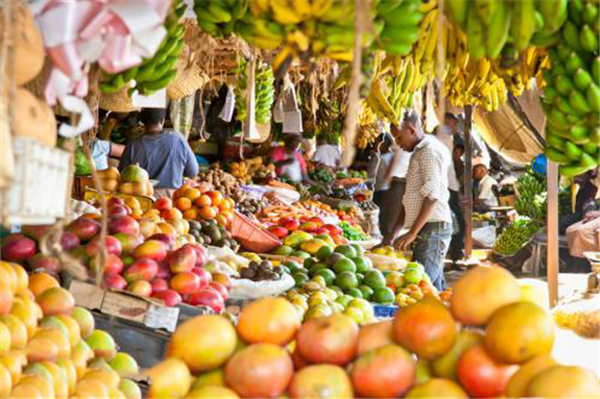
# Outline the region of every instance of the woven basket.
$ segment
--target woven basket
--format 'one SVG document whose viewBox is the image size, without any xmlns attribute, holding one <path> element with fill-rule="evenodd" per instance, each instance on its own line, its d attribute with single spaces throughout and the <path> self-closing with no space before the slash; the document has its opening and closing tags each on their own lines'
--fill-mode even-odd
<svg viewBox="0 0 600 399">
<path fill-rule="evenodd" d="M 115 93 L 109 94 L 102 93 L 100 96 L 100 108 L 110 111 L 117 112 L 127 113 L 128 112 L 138 111 L 139 109 L 133 105 L 130 97 L 129 97 L 127 92 L 130 86 L 125 85 L 121 90 Z"/>
<path fill-rule="evenodd" d="M 208 79 L 202 74 L 199 66 L 194 62 L 186 68 L 178 68 L 178 73 L 174 80 L 167 88 L 167 95 L 169 99 L 178 100 L 194 93 L 199 89 L 204 86 Z M 182 58 L 177 63 L 183 63 Z"/>
</svg>

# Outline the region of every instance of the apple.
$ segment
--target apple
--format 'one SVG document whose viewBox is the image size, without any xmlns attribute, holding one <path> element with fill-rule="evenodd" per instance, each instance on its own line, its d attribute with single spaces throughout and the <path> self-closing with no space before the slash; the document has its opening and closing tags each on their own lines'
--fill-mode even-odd
<svg viewBox="0 0 600 399">
<path fill-rule="evenodd" d="M 125 215 L 126 216 L 111 216 L 108 222 L 108 230 L 110 234 L 125 233 L 136 235 L 140 234 L 140 227 L 137 221 L 133 217 Z"/>
<path fill-rule="evenodd" d="M 105 275 L 104 278 L 104 285 L 106 288 L 118 290 L 125 290 L 127 286 L 127 282 L 126 281 L 121 275 L 117 274 L 114 274 L 110 275 Z"/>
<path fill-rule="evenodd" d="M 169 285 L 167 280 L 163 278 L 160 278 L 156 277 L 149 283 L 151 283 L 152 289 L 154 293 L 156 293 L 164 291 L 169 289 Z"/>
<path fill-rule="evenodd" d="M 166 197 L 162 197 L 162 198 L 157 199 L 154 203 L 153 207 L 161 211 L 166 210 L 172 209 L 173 205 L 171 199 Z"/>
<path fill-rule="evenodd" d="M 112 236 L 106 236 L 105 243 L 106 250 L 108 254 L 113 254 L 118 256 L 122 254 L 122 249 L 121 242 L 116 238 Z M 86 254 L 90 257 L 95 256 L 100 253 L 100 236 L 98 236 L 95 238 L 85 246 Z"/>
<path fill-rule="evenodd" d="M 293 219 L 289 218 L 287 218 L 287 220 L 282 223 L 280 219 L 279 225 L 283 227 L 289 231 L 294 231 L 298 229 L 300 225 L 301 224 L 297 221 Z"/>
<path fill-rule="evenodd" d="M 138 280 L 131 283 L 127 286 L 127 290 L 137 295 L 147 297 L 151 296 L 152 292 L 152 288 L 149 282 L 144 280 Z"/>
<path fill-rule="evenodd" d="M 163 291 L 155 292 L 152 295 L 152 297 L 162 300 L 166 306 L 172 307 L 176 306 L 182 302 L 182 298 L 181 298 L 180 294 L 173 290 L 168 289 Z"/>
<path fill-rule="evenodd" d="M 192 272 L 198 276 L 200 280 L 199 283 L 199 287 L 204 288 L 202 287 L 207 287 L 212 280 L 212 276 L 210 272 L 203 268 L 196 267 L 192 269 Z"/>
<path fill-rule="evenodd" d="M 206 288 L 202 288 L 190 294 L 187 298 L 187 303 L 193 306 L 206 306 L 212 308 L 214 312 L 219 314 L 223 311 L 224 305 L 224 301 L 220 293 L 213 288 L 207 287 Z"/>
<path fill-rule="evenodd" d="M 37 246 L 35 241 L 20 234 L 15 234 L 7 237 L 3 242 L 2 250 L 1 252 L 3 260 L 14 262 L 22 262 L 34 256 L 37 251 Z"/>
<path fill-rule="evenodd" d="M 191 247 L 187 246 L 183 246 L 170 254 L 168 257 L 169 263 L 169 267 L 172 273 L 176 273 L 190 271 L 194 268 L 197 260 L 197 255 L 195 250 Z"/>
<path fill-rule="evenodd" d="M 229 292 L 227 288 L 223 285 L 217 282 L 214 281 L 209 283 L 209 286 L 217 291 L 222 297 L 224 302 L 229 298 Z"/>
<path fill-rule="evenodd" d="M 67 226 L 66 231 L 74 233 L 83 243 L 93 238 L 100 231 L 101 225 L 97 221 L 87 218 L 80 217 L 72 222 Z"/>
</svg>

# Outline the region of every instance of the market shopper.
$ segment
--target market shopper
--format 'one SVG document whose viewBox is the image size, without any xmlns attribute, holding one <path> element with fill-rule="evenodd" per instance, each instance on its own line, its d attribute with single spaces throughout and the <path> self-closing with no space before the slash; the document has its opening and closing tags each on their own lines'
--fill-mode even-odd
<svg viewBox="0 0 600 399">
<path fill-rule="evenodd" d="M 600 200 L 596 200 L 588 205 L 581 221 L 574 224 L 567 228 L 566 233 L 568 244 L 569 252 L 571 256 L 579 258 L 584 258 L 583 253 L 587 251 L 600 251 Z"/>
<path fill-rule="evenodd" d="M 120 158 L 124 150 L 125 146 L 111 142 L 106 140 L 97 139 L 92 143 L 91 150 L 92 156 L 96 169 L 100 171 L 108 169 L 109 165 L 109 157 Z"/>
<path fill-rule="evenodd" d="M 576 196 L 574 212 L 561 218 L 559 225 L 559 233 L 564 234 L 568 227 L 582 220 L 584 215 L 584 211 L 587 206 L 592 203 L 598 194 L 599 186 L 598 178 L 600 178 L 598 168 L 596 168 L 574 178 L 573 182 L 579 186 Z"/>
<path fill-rule="evenodd" d="M 440 141 L 433 137 L 424 133 L 419 115 L 412 111 L 405 115 L 400 127 L 392 126 L 392 132 L 402 149 L 412 153 L 407 173 L 406 190 L 403 201 L 404 207 L 398 217 L 392 233 L 385 239 L 386 244 L 394 242 L 397 249 L 403 251 L 413 248 L 413 260 L 422 264 L 430 278 L 433 285 L 439 290 L 445 289 L 444 268 L 444 260 L 448 250 L 452 232 L 451 215 L 448 203 L 449 198 L 448 183 L 448 169 L 451 162 L 449 153 Z M 403 226 L 409 231 L 395 240 L 398 234 Z"/>
<path fill-rule="evenodd" d="M 198 173 L 198 165 L 195 157 L 189 145 L 180 133 L 172 129 L 163 129 L 166 115 L 166 109 L 150 108 L 144 108 L 141 112 L 140 118 L 145 128 L 145 134 L 127 144 L 123 153 L 119 167 L 120 171 L 130 164 L 138 164 L 147 171 L 151 179 L 159 180 L 155 192 L 156 197 L 169 196 L 176 189 L 183 185 L 183 177 L 195 177 Z"/>
<path fill-rule="evenodd" d="M 477 184 L 476 190 L 474 190 L 474 209 L 479 212 L 484 213 L 489 211 L 491 207 L 495 207 L 498 206 L 498 199 L 495 192 L 498 183 L 494 178 L 489 175 L 489 171 L 486 165 L 482 163 L 476 164 L 473 169 L 473 176 L 474 180 Z"/>
<path fill-rule="evenodd" d="M 380 135 L 375 145 L 375 150 L 369 161 L 368 170 L 368 177 L 374 181 L 373 192 L 373 201 L 379 208 L 379 226 L 381 234 L 385 237 L 391 233 L 395 220 L 390 217 L 394 210 L 396 203 L 396 198 L 390 191 L 390 182 L 388 178 L 388 173 L 394 158 L 394 150 L 393 152 L 394 141 L 393 137 L 388 133 Z"/>
<path fill-rule="evenodd" d="M 334 168 L 338 165 L 341 159 L 341 154 L 338 145 L 331 144 L 327 141 L 327 137 L 323 135 L 319 135 L 317 139 L 317 147 L 312 159 L 315 162 L 317 162 L 329 167 Z"/>
<path fill-rule="evenodd" d="M 284 134 L 284 145 L 275 148 L 271 151 L 270 158 L 276 167 L 276 173 L 278 177 L 285 177 L 294 182 L 307 181 L 307 169 L 305 161 L 299 150 L 302 140 L 301 136 L 297 134 Z"/>
</svg>

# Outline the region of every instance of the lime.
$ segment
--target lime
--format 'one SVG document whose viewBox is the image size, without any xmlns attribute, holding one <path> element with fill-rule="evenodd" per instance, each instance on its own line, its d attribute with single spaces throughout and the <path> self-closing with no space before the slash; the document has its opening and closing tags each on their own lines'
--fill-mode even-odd
<svg viewBox="0 0 600 399">
<path fill-rule="evenodd" d="M 357 281 L 358 279 L 359 284 L 362 284 L 364 280 L 364 275 L 361 273 L 356 273 Z"/>
<path fill-rule="evenodd" d="M 295 287 L 299 288 L 303 286 L 305 283 L 309 281 L 309 277 L 305 274 L 301 273 L 297 273 L 293 275 L 293 276 L 295 283 Z"/>
<path fill-rule="evenodd" d="M 323 269 L 327 269 L 329 267 L 324 263 L 320 262 L 313 265 L 309 270 L 309 274 L 312 278 L 315 274 L 316 276 L 316 272 Z"/>
<path fill-rule="evenodd" d="M 317 251 L 316 256 L 319 260 L 324 261 L 333 253 L 333 249 L 329 246 L 323 246 Z"/>
<path fill-rule="evenodd" d="M 404 282 L 407 284 L 417 284 L 422 280 L 423 276 L 424 273 L 420 270 L 416 268 L 409 268 L 404 271 Z"/>
<path fill-rule="evenodd" d="M 362 292 L 357 288 L 350 288 L 346 290 L 345 289 L 345 293 L 350 296 L 354 298 L 362 298 Z"/>
<path fill-rule="evenodd" d="M 365 276 L 363 283 L 368 286 L 375 290 L 378 288 L 381 288 L 386 286 L 385 279 L 382 273 L 378 270 L 374 269 L 366 273 Z"/>
<path fill-rule="evenodd" d="M 345 307 L 350 303 L 350 301 L 354 299 L 355 298 L 351 296 L 346 294 L 343 294 L 336 299 L 335 302 Z"/>
<path fill-rule="evenodd" d="M 298 262 L 292 260 L 288 260 L 284 262 L 283 265 L 284 266 L 288 267 L 290 270 L 300 268 L 302 267 L 302 264 Z"/>
<path fill-rule="evenodd" d="M 276 255 L 289 256 L 293 253 L 293 249 L 289 246 L 287 246 L 283 245 L 275 249 L 272 253 L 272 254 Z"/>
<path fill-rule="evenodd" d="M 346 271 L 341 273 L 337 275 L 335 281 L 335 285 L 339 287 L 345 291 L 350 288 L 356 288 L 359 284 L 357 279 L 354 273 Z"/>
<path fill-rule="evenodd" d="M 384 304 L 392 304 L 395 300 L 395 295 L 393 291 L 388 287 L 381 287 L 383 288 L 378 288 L 374 290 L 373 296 L 372 300 L 377 303 Z"/>
<path fill-rule="evenodd" d="M 356 266 L 352 260 L 347 258 L 337 260 L 333 266 L 333 269 L 337 275 L 338 274 L 344 272 L 352 272 L 352 273 L 356 272 Z"/>
<path fill-rule="evenodd" d="M 291 253 L 290 256 L 297 257 L 305 259 L 309 258 L 312 256 L 308 253 L 303 251 L 298 250 Z"/>
<path fill-rule="evenodd" d="M 310 269 L 311 266 L 319 262 L 318 261 L 316 258 L 306 258 L 303 263 L 304 268 L 309 269 Z"/>
<path fill-rule="evenodd" d="M 367 300 L 371 300 L 371 298 L 374 292 L 374 290 L 368 286 L 364 285 L 361 285 L 358 287 L 362 294 L 362 297 Z"/>
<path fill-rule="evenodd" d="M 365 273 L 371 270 L 373 266 L 372 267 L 372 263 L 370 259 L 365 257 L 357 257 L 352 259 L 354 262 L 356 266 L 357 270 L 357 272 L 361 273 Z"/>
<path fill-rule="evenodd" d="M 357 251 L 350 245 L 340 245 L 335 248 L 335 252 L 343 255 L 349 258 L 353 258 L 357 256 Z"/>
<path fill-rule="evenodd" d="M 320 276 L 324 279 L 327 286 L 331 286 L 335 280 L 336 276 L 334 272 L 331 270 L 326 268 L 324 269 L 319 269 L 315 274 L 315 276 Z"/>
</svg>

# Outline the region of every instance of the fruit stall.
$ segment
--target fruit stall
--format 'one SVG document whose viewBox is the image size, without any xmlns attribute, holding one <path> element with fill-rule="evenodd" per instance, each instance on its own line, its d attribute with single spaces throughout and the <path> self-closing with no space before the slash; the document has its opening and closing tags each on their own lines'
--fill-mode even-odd
<svg viewBox="0 0 600 399">
<path fill-rule="evenodd" d="M 0 11 L 0 398 L 267 398 L 600 397 L 600 304 L 600 243 L 576 263 L 589 274 L 559 274 L 559 265 L 575 260 L 559 256 L 559 220 L 574 215 L 581 176 L 598 169 L 600 162 L 600 5 L 597 0 L 178 0 L 122 2 L 113 0 L 3 0 Z M 448 288 L 438 290 L 415 253 L 386 244 L 381 222 L 396 217 L 379 200 L 383 144 L 392 126 L 401 126 L 407 111 L 419 114 L 426 135 L 447 126 L 446 115 L 459 115 L 464 164 L 460 192 L 466 235 L 461 267 L 445 269 Z M 198 168 L 175 187 L 162 187 L 155 164 L 118 164 L 145 133 L 141 109 L 168 109 L 164 130 L 179 135 Z M 511 182 L 505 217 L 500 206 L 473 214 L 473 167 L 484 152 Z M 285 150 L 291 136 L 299 139 L 299 179 L 274 155 Z M 487 249 L 473 247 L 473 227 L 489 226 L 495 231 Z M 510 115 L 512 135 L 503 137 L 492 116 Z M 536 99 L 522 107 L 525 96 Z"/>
</svg>

